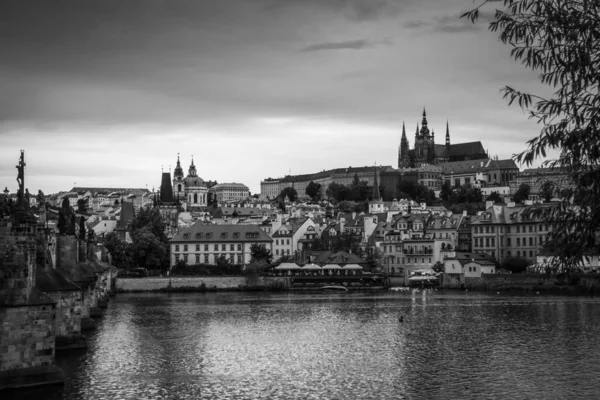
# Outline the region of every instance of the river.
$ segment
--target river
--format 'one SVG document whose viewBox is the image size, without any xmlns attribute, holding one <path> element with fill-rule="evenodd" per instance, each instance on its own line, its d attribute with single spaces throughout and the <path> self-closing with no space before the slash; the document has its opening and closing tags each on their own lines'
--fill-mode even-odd
<svg viewBox="0 0 600 400">
<path fill-rule="evenodd" d="M 44 397 L 55 399 L 465 399 L 535 399 L 600 398 L 600 300 L 580 297 L 559 297 L 427 291 L 385 292 L 375 293 L 249 293 L 119 294 L 110 303 L 96 330 L 89 338 L 87 353 L 58 358 L 57 363 L 66 372 L 67 380 L 62 393 L 46 391 Z"/>
</svg>

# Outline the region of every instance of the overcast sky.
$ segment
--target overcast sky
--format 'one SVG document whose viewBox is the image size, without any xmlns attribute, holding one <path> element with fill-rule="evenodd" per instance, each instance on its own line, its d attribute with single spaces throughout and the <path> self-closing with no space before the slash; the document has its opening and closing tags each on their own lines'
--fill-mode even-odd
<svg viewBox="0 0 600 400">
<path fill-rule="evenodd" d="M 40 188 L 47 194 L 75 186 L 158 187 L 161 170 L 173 169 L 179 152 L 186 174 L 192 156 L 202 179 L 245 183 L 253 193 L 259 192 L 261 179 L 349 166 L 382 165 L 397 166 L 397 153 L 404 121 L 412 149 L 415 130 L 424 106 L 437 143 L 443 143 L 448 119 L 452 143 L 480 140 L 491 155 L 506 159 L 525 148 L 525 142 L 540 131 L 517 106 L 509 107 L 499 92 L 504 84 L 526 89 L 535 88 L 536 74 L 509 59 L 510 48 L 500 43 L 483 20 L 474 26 L 458 16 L 474 4 L 472 0 L 101 0 L 48 1 L 3 0 L 0 21 L 0 185 L 16 192 L 16 167 L 20 149 L 26 149 L 26 185 L 33 194 Z M 484 20 L 494 11 L 487 7 Z"/>
</svg>

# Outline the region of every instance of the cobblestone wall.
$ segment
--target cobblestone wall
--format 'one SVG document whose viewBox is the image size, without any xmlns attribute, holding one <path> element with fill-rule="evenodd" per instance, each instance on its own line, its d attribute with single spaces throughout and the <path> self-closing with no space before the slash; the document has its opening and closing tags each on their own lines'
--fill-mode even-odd
<svg viewBox="0 0 600 400">
<path fill-rule="evenodd" d="M 4 219 L 0 221 L 0 302 L 14 305 L 17 304 L 27 304 L 29 298 L 32 292 L 35 282 L 36 236 L 36 228 L 35 224 L 14 225 L 9 219 Z"/>
</svg>

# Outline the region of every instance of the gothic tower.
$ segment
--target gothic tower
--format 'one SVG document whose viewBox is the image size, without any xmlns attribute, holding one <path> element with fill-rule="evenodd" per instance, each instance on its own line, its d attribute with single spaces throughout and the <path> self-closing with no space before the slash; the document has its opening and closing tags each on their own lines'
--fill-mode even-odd
<svg viewBox="0 0 600 400">
<path fill-rule="evenodd" d="M 403 121 L 401 143 L 400 141 L 399 151 L 398 164 L 398 168 L 405 168 L 410 167 L 410 163 L 409 150 L 410 150 L 409 143 L 406 136 L 405 126 Z"/>
<path fill-rule="evenodd" d="M 429 131 L 428 125 L 425 108 L 424 108 L 422 117 L 421 128 L 416 137 L 415 142 L 415 166 L 418 166 L 422 164 L 431 164 L 435 163 L 436 155 L 435 156 L 434 135 Z"/>
<path fill-rule="evenodd" d="M 446 135 L 445 143 L 446 149 L 446 160 L 449 161 L 450 159 L 450 147 L 451 143 L 450 142 L 449 125 L 447 120 Z"/>
</svg>

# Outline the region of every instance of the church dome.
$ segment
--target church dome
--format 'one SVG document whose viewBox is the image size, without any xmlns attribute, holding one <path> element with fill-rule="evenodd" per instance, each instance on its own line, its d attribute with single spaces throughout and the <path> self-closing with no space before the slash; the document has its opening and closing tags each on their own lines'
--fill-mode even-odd
<svg viewBox="0 0 600 400">
<path fill-rule="evenodd" d="M 205 186 L 205 183 L 203 179 L 198 176 L 187 176 L 184 180 L 184 181 L 186 188 L 195 187 Z"/>
</svg>

